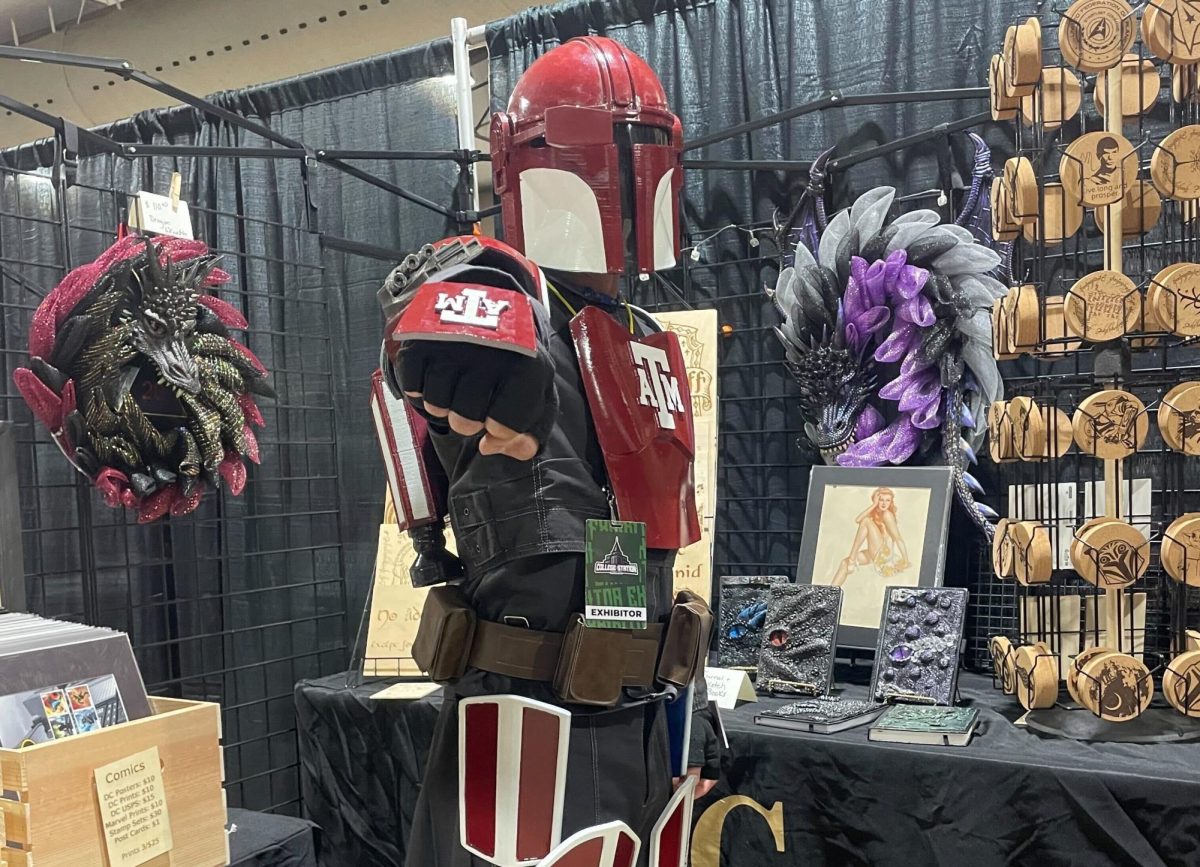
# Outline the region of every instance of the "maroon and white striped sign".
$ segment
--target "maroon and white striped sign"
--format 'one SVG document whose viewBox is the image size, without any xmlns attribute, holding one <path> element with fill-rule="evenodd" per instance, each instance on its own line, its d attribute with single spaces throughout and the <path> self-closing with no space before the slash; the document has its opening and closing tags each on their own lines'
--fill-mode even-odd
<svg viewBox="0 0 1200 867">
<path fill-rule="evenodd" d="M 540 867 L 635 867 L 641 844 L 635 833 L 623 822 L 616 821 L 586 829 L 575 834 L 556 848 Z"/>
<path fill-rule="evenodd" d="M 404 530 L 430 523 L 439 517 L 437 499 L 425 467 L 423 454 L 428 436 L 426 422 L 404 398 L 395 394 L 384 381 L 382 370 L 377 370 L 372 374 L 371 391 L 371 407 L 400 529 Z"/>
<path fill-rule="evenodd" d="M 459 708 L 460 839 L 464 849 L 498 867 L 513 867 L 537 863 L 560 843 L 571 714 L 562 708 L 528 699 L 504 695 L 462 699 Z"/>
<path fill-rule="evenodd" d="M 697 778 L 689 775 L 675 792 L 651 832 L 649 867 L 687 867 L 694 798 Z"/>
</svg>

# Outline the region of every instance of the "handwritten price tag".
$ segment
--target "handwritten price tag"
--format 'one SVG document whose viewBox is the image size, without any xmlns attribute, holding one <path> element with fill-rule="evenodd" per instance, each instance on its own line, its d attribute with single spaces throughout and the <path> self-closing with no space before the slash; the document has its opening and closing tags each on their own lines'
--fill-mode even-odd
<svg viewBox="0 0 1200 867">
<path fill-rule="evenodd" d="M 150 233 L 161 234 L 190 239 L 194 237 L 188 204 L 184 201 L 172 202 L 171 197 L 140 191 L 130 216 L 131 226 Z"/>
<path fill-rule="evenodd" d="M 109 867 L 137 867 L 173 849 L 173 840 L 167 808 L 158 749 L 154 747 L 94 770 L 101 819 L 105 835 Z"/>
</svg>

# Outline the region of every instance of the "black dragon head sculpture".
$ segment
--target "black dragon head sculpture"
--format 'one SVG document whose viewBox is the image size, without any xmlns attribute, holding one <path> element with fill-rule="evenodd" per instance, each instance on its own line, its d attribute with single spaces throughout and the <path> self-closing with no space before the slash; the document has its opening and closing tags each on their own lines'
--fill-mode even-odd
<svg viewBox="0 0 1200 867">
<path fill-rule="evenodd" d="M 258 444 L 251 425 L 261 426 L 264 421 L 252 395 L 274 396 L 262 363 L 230 333 L 248 328 L 244 315 L 210 291 L 229 280 L 203 243 L 176 238 L 127 236 L 93 262 L 72 271 L 41 303 L 30 326 L 30 367 L 16 370 L 13 378 L 28 405 L 71 462 L 95 484 L 109 505 L 135 509 L 141 522 L 195 510 L 206 487 L 217 488 L 224 482 L 234 494 L 240 493 L 247 479 L 243 457 L 258 462 Z"/>
</svg>

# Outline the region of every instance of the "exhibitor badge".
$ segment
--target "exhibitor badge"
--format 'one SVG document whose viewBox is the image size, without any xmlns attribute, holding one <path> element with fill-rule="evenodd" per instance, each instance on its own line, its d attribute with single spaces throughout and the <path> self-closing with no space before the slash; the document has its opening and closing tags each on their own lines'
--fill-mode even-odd
<svg viewBox="0 0 1200 867">
<path fill-rule="evenodd" d="M 588 520 L 586 529 L 585 562 L 585 621 L 587 626 L 597 628 L 645 629 L 647 620 L 646 597 L 646 531 L 643 523 Z"/>
</svg>

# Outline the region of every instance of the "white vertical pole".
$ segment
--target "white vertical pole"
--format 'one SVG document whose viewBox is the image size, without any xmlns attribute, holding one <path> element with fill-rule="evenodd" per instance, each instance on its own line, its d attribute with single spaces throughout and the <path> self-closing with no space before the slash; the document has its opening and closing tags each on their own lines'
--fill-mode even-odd
<svg viewBox="0 0 1200 867">
<path fill-rule="evenodd" d="M 454 69 L 457 122 L 458 148 L 472 151 L 475 147 L 475 125 L 469 52 L 469 44 L 470 32 L 467 20 L 461 17 L 456 17 L 451 20 L 451 34 Z M 478 179 L 473 165 L 468 167 L 472 210 L 479 210 L 479 196 Z"/>
</svg>

